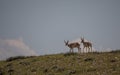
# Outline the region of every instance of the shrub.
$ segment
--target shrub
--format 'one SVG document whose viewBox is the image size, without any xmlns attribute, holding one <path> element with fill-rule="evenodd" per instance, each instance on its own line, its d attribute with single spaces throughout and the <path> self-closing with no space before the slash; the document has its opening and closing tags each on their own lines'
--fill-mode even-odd
<svg viewBox="0 0 120 75">
<path fill-rule="evenodd" d="M 76 73 L 76 70 L 68 70 L 68 75 L 71 75 Z"/>
<path fill-rule="evenodd" d="M 88 58 L 84 59 L 84 61 L 93 61 L 95 59 L 91 58 Z"/>
<path fill-rule="evenodd" d="M 98 51 L 94 52 L 91 53 L 95 54 L 100 54 L 102 52 L 96 52 Z"/>
<path fill-rule="evenodd" d="M 0 75 L 3 75 L 3 72 L 1 67 L 0 70 Z"/>
<path fill-rule="evenodd" d="M 72 53 L 68 52 L 63 55 L 66 56 L 76 55 L 78 53 Z"/>
<path fill-rule="evenodd" d="M 109 52 L 111 53 L 120 53 L 120 50 L 113 50 L 111 51 Z"/>
<path fill-rule="evenodd" d="M 23 56 L 18 56 L 14 57 L 11 57 L 5 60 L 8 62 L 15 60 L 21 59 L 25 59 L 27 57 Z"/>
</svg>

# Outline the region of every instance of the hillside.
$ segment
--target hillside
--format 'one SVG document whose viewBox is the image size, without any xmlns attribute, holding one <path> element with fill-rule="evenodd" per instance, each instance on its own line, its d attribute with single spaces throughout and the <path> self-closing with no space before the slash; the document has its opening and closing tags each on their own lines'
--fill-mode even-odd
<svg viewBox="0 0 120 75">
<path fill-rule="evenodd" d="M 0 61 L 0 75 L 120 75 L 120 51 L 114 51 L 110 52 L 106 52 L 102 53 L 96 52 L 92 53 L 80 54 L 75 53 L 71 54 L 69 53 L 65 53 L 49 55 L 40 56 L 22 57 L 16 57 L 10 58 L 5 61 Z"/>
</svg>

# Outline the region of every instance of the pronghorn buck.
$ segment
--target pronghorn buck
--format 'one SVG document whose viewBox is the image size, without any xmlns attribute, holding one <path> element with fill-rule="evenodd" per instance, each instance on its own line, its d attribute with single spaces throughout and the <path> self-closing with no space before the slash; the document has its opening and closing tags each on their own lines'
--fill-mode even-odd
<svg viewBox="0 0 120 75">
<path fill-rule="evenodd" d="M 65 45 L 69 47 L 70 48 L 70 52 L 73 52 L 73 48 L 78 48 L 78 52 L 80 53 L 81 51 L 80 44 L 77 42 L 69 43 L 69 41 L 66 41 L 64 40 Z"/>
<path fill-rule="evenodd" d="M 90 42 L 85 42 L 83 37 L 82 39 L 81 37 L 81 43 L 83 43 L 83 51 L 84 53 L 84 48 L 86 48 L 86 53 L 87 51 L 88 48 L 88 52 L 92 52 L 92 43 Z"/>
</svg>

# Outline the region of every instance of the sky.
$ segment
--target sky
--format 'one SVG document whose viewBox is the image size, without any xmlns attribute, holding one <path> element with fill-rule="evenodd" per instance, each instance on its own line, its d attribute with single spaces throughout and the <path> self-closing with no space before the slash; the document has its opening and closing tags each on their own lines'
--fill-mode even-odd
<svg viewBox="0 0 120 75">
<path fill-rule="evenodd" d="M 68 52 L 69 48 L 65 46 L 64 41 L 65 40 L 74 41 L 79 40 L 80 42 L 80 38 L 83 37 L 87 40 L 88 40 L 93 43 L 93 48 L 96 50 L 103 50 L 120 49 L 120 20 L 120 0 L 0 0 L 0 59 L 2 59 L 13 56 L 22 55 L 38 55 L 51 54 Z M 82 43 L 81 46 L 82 48 Z"/>
</svg>

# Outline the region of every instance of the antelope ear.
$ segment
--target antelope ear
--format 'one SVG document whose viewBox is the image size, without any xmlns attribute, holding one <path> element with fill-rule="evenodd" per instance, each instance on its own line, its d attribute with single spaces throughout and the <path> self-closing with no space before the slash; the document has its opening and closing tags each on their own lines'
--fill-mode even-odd
<svg viewBox="0 0 120 75">
<path fill-rule="evenodd" d="M 65 43 L 66 43 L 65 39 L 64 42 Z"/>
<path fill-rule="evenodd" d="M 84 37 L 83 38 L 84 40 Z"/>
<path fill-rule="evenodd" d="M 80 37 L 83 39 L 84 37 L 85 36 Z"/>
<path fill-rule="evenodd" d="M 70 40 L 67 40 L 67 44 L 69 41 Z"/>
<path fill-rule="evenodd" d="M 82 40 L 83 40 L 82 36 L 81 39 Z"/>
</svg>

